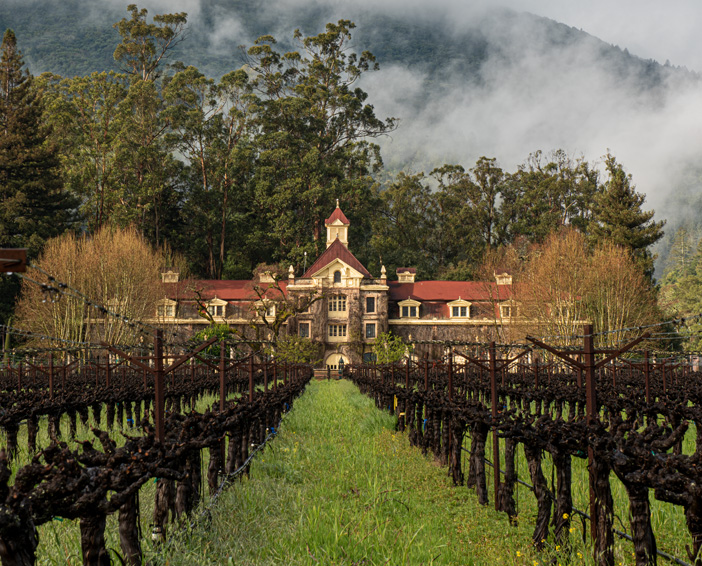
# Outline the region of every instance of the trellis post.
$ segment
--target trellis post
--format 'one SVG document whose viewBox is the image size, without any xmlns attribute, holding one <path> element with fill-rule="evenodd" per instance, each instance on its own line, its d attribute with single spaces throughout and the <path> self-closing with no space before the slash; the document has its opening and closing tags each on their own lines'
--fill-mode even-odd
<svg viewBox="0 0 702 566">
<path fill-rule="evenodd" d="M 499 442 L 497 428 L 496 424 L 498 412 L 497 407 L 497 391 L 496 368 L 496 360 L 495 343 L 494 341 L 489 344 L 489 364 L 491 391 L 491 412 L 493 424 L 493 461 L 494 491 L 494 504 L 496 512 L 500 510 L 499 495 L 500 473 L 500 463 Z"/>
<path fill-rule="evenodd" d="M 165 435 L 165 429 L 164 416 L 165 408 L 164 375 L 162 351 L 162 329 L 156 329 L 154 340 L 154 360 L 155 370 L 154 372 L 155 384 L 154 414 L 155 424 L 156 441 L 163 442 Z"/>
<path fill-rule="evenodd" d="M 595 362 L 594 339 L 592 332 L 592 324 L 584 324 L 583 351 L 583 358 L 586 382 L 586 416 L 588 426 L 595 424 L 595 416 L 597 413 L 597 403 L 595 373 Z M 593 446 L 588 445 L 588 460 L 590 509 L 591 523 L 591 536 L 594 542 L 598 536 L 598 514 L 596 492 L 596 484 L 597 476 L 595 468 L 595 458 Z"/>
</svg>

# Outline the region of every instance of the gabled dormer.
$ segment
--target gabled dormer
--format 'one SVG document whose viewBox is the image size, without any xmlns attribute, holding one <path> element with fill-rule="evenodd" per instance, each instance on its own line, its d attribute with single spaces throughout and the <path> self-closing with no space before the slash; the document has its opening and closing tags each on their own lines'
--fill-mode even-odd
<svg viewBox="0 0 702 566">
<path fill-rule="evenodd" d="M 348 247 L 348 230 L 350 223 L 339 207 L 339 202 L 337 198 L 336 204 L 336 208 L 330 216 L 330 217 L 325 220 L 325 224 L 327 232 L 327 240 L 326 245 L 328 249 L 337 239 L 346 247 Z"/>
</svg>

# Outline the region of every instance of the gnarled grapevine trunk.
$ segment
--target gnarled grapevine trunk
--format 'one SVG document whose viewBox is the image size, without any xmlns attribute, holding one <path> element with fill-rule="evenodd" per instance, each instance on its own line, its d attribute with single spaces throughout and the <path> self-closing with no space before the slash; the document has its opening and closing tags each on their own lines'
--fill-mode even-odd
<svg viewBox="0 0 702 566">
<path fill-rule="evenodd" d="M 515 462 L 516 442 L 511 438 L 505 438 L 505 468 L 504 481 L 500 484 L 498 489 L 499 503 L 499 509 L 507 514 L 511 525 L 517 525 L 517 519 L 516 504 L 514 498 L 514 488 L 517 478 L 515 466 Z"/>
<path fill-rule="evenodd" d="M 553 461 L 556 468 L 557 482 L 556 506 L 553 521 L 556 539 L 563 545 L 568 537 L 573 507 L 572 502 L 572 472 L 571 457 L 569 454 L 558 451 L 554 451 L 552 454 Z"/>
<path fill-rule="evenodd" d="M 467 482 L 468 487 L 475 487 L 478 501 L 481 505 L 487 505 L 489 501 L 487 491 L 485 465 L 485 448 L 488 431 L 488 426 L 483 423 L 475 423 L 471 428 L 471 454 L 469 462 L 469 472 Z"/>
<path fill-rule="evenodd" d="M 610 566 L 614 564 L 613 519 L 614 515 L 612 494 L 609 480 L 610 470 L 609 463 L 603 458 L 598 458 L 595 453 L 594 463 L 595 479 L 594 485 L 596 514 L 596 523 L 595 558 L 597 563 L 602 566 Z"/>
<path fill-rule="evenodd" d="M 541 464 L 542 454 L 542 449 L 525 444 L 524 449 L 525 455 L 528 465 L 535 496 L 537 500 L 537 515 L 535 528 L 532 538 L 534 544 L 537 550 L 542 550 L 548 536 L 551 511 L 551 499 L 546 480 L 543 473 Z"/>
<path fill-rule="evenodd" d="M 137 495 L 135 494 L 128 498 L 119 508 L 118 522 L 119 526 L 120 546 L 127 566 L 142 566 L 142 553 L 140 543 L 140 533 L 138 521 L 138 504 Z"/>
<path fill-rule="evenodd" d="M 106 548 L 104 533 L 106 522 L 106 516 L 102 514 L 88 517 L 82 517 L 80 520 L 81 544 L 81 548 L 84 566 L 111 566 L 108 552 Z"/>
<path fill-rule="evenodd" d="M 651 515 L 648 488 L 643 486 L 632 484 L 628 482 L 624 484 L 629 497 L 630 507 L 629 511 L 636 563 L 637 566 L 653 566 L 657 564 L 657 546 L 655 537 L 651 525 Z"/>
</svg>

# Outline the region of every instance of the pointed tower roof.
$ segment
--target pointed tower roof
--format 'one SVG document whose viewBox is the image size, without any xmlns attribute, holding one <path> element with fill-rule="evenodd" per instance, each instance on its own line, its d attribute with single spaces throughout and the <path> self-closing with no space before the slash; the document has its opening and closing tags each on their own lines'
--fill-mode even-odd
<svg viewBox="0 0 702 566">
<path fill-rule="evenodd" d="M 319 257 L 309 269 L 304 273 L 303 278 L 309 278 L 313 276 L 318 272 L 335 260 L 338 259 L 357 271 L 367 278 L 372 278 L 370 273 L 339 239 L 336 239 Z"/>
<path fill-rule="evenodd" d="M 336 203 L 336 207 L 330 217 L 325 220 L 325 225 L 329 225 L 333 223 L 338 220 L 344 225 L 349 226 L 350 222 L 341 210 L 339 206 L 339 201 L 337 198 Z"/>
</svg>

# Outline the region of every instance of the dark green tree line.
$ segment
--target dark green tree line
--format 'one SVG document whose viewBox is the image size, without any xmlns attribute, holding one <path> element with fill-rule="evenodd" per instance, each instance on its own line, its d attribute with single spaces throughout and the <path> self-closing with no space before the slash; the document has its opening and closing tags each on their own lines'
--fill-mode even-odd
<svg viewBox="0 0 702 566">
<path fill-rule="evenodd" d="M 14 32 L 8 29 L 4 34 L 0 52 L 0 247 L 17 247 L 28 248 L 28 259 L 36 258 L 46 240 L 70 228 L 73 217 L 74 201 L 64 189 L 56 146 L 44 121 L 44 107 L 41 93 L 36 87 L 33 77 L 25 70 Z M 0 321 L 5 321 L 10 316 L 19 288 L 18 279 L 5 276 L 0 279 Z"/>
</svg>

